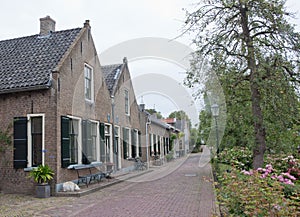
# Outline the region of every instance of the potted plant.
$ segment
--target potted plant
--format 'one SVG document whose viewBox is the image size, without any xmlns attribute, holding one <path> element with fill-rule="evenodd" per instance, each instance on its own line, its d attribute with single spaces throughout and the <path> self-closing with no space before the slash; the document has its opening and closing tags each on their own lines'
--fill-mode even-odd
<svg viewBox="0 0 300 217">
<path fill-rule="evenodd" d="M 48 182 L 53 179 L 54 173 L 52 169 L 47 165 L 39 165 L 38 167 L 31 170 L 29 174 L 29 177 L 33 178 L 36 183 L 37 183 L 36 190 L 36 196 L 39 198 L 45 198 L 50 197 L 50 186 Z"/>
</svg>

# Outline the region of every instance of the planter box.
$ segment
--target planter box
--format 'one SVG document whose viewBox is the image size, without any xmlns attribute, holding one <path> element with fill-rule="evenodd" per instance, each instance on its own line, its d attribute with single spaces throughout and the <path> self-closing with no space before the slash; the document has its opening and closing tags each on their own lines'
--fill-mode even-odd
<svg viewBox="0 0 300 217">
<path fill-rule="evenodd" d="M 36 188 L 36 197 L 39 198 L 46 198 L 50 197 L 50 185 L 46 184 L 48 185 L 37 185 Z"/>
</svg>

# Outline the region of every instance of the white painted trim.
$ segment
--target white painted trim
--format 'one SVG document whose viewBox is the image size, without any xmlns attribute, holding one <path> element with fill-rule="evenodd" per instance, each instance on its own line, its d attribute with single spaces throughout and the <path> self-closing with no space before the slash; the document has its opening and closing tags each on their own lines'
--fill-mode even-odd
<svg viewBox="0 0 300 217">
<path fill-rule="evenodd" d="M 118 169 L 121 169 L 122 167 L 121 161 L 122 163 L 121 147 L 120 132 L 120 126 L 115 126 L 116 129 L 117 127 L 118 136 L 116 140 L 118 141 L 118 156 L 117 154 L 118 162 Z"/>
<path fill-rule="evenodd" d="M 84 75 L 84 97 L 86 101 L 92 104 L 95 102 L 94 95 L 94 71 L 92 66 L 86 63 L 84 63 L 84 73 L 83 71 Z M 86 89 L 85 84 L 85 67 L 87 67 L 91 69 L 91 99 L 87 99 L 85 96 L 85 87 Z"/>
<path fill-rule="evenodd" d="M 42 165 L 45 165 L 45 154 L 44 149 L 45 151 L 45 114 L 41 113 L 37 114 L 27 114 L 27 139 L 28 137 L 27 146 L 27 167 L 32 167 L 32 145 L 31 128 L 31 118 L 34 117 L 42 117 Z"/>
<path fill-rule="evenodd" d="M 97 136 L 96 141 L 96 161 L 100 162 L 98 161 L 100 161 L 100 135 L 99 128 L 100 124 L 99 121 L 91 120 L 89 120 L 93 123 L 96 123 L 97 125 L 96 131 L 97 133 L 96 138 Z"/>
<path fill-rule="evenodd" d="M 109 140 L 110 144 L 108 145 L 110 145 L 109 156 L 111 163 L 113 160 L 113 145 L 112 141 L 113 143 L 112 132 L 112 124 L 108 123 L 103 123 L 106 125 L 104 126 L 109 126 L 109 133 L 107 133 L 109 134 L 105 133 L 105 138 L 106 136 L 109 135 Z M 105 143 L 105 153 L 106 154 L 107 152 L 106 147 L 107 147 Z M 105 140 L 106 143 L 106 137 Z M 106 162 L 106 157 L 105 160 Z"/>
<path fill-rule="evenodd" d="M 82 151 L 82 125 L 81 127 L 82 123 L 81 124 L 82 120 L 80 117 L 79 117 L 68 115 L 66 116 L 71 119 L 75 119 L 78 120 L 78 132 L 79 130 L 78 135 L 78 154 L 77 152 L 78 160 L 78 164 L 82 164 L 82 153 L 81 155 Z"/>
<path fill-rule="evenodd" d="M 139 142 L 138 129 L 136 129 L 134 130 L 136 135 L 135 134 L 136 138 L 136 157 L 140 157 L 139 154 Z"/>
</svg>

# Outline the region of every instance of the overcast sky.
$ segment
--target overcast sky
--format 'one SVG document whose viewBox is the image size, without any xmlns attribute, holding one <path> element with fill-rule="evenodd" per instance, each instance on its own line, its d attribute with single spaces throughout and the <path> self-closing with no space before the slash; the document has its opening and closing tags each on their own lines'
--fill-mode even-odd
<svg viewBox="0 0 300 217">
<path fill-rule="evenodd" d="M 90 24 L 92 28 L 92 33 L 98 54 L 108 51 L 113 47 L 121 43 L 126 43 L 127 41 L 146 37 L 158 38 L 162 38 L 170 40 L 175 38 L 180 35 L 184 20 L 185 14 L 182 8 L 187 8 L 191 9 L 196 1 L 192 0 L 50 0 L 46 1 L 40 0 L 10 0 L 8 1 L 0 0 L 1 4 L 0 11 L 0 40 L 13 38 L 31 35 L 39 33 L 39 18 L 44 17 L 48 15 L 56 21 L 56 30 L 61 30 L 82 27 L 85 20 L 90 20 Z M 178 89 L 182 93 L 175 96 L 182 95 L 190 101 L 189 97 L 185 97 L 187 91 L 181 91 L 183 74 L 185 67 L 168 60 L 162 59 L 144 58 L 138 61 L 131 61 L 129 58 L 129 64 L 133 79 L 137 77 L 140 73 L 153 74 L 163 74 L 170 78 L 175 85 L 179 85 Z M 188 104 L 198 110 L 197 103 L 182 102 L 181 98 L 176 99 L 165 92 L 161 92 L 158 90 L 156 94 L 150 92 L 140 93 L 136 93 L 140 101 L 142 96 L 148 108 L 155 108 L 166 116 L 171 112 L 175 110 L 184 110 L 180 104 Z M 288 6 L 295 12 L 300 11 L 300 0 L 288 0 Z M 190 48 L 190 39 L 188 35 L 175 40 Z M 194 124 L 197 122 L 198 113 L 194 110 L 191 114 Z M 168 85 L 164 79 L 162 85 Z M 105 64 L 100 58 L 101 64 Z M 152 76 L 153 79 L 157 76 Z M 170 86 L 171 89 L 175 87 Z"/>
</svg>

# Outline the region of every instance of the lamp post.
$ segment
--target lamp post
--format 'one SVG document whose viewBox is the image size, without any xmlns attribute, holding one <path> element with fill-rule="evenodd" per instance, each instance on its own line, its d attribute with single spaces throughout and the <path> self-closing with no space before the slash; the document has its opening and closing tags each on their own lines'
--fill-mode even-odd
<svg viewBox="0 0 300 217">
<path fill-rule="evenodd" d="M 114 97 L 112 94 L 111 98 L 112 114 L 112 128 L 113 144 L 113 156 L 114 166 L 114 170 L 117 171 L 118 166 L 117 157 L 118 153 L 116 145 L 115 136 L 115 119 L 114 115 L 115 105 Z"/>
<path fill-rule="evenodd" d="M 217 104 L 213 104 L 211 107 L 212 116 L 215 118 L 216 130 L 216 141 L 217 153 L 217 157 L 219 153 L 219 140 L 218 129 L 218 125 L 217 118 L 219 115 L 219 105 Z"/>
<path fill-rule="evenodd" d="M 149 152 L 148 148 L 149 146 L 148 142 L 149 144 L 148 131 L 148 127 L 151 123 L 151 121 L 147 115 L 146 119 L 147 117 L 146 127 L 145 125 L 146 129 L 146 157 L 147 165 L 147 169 L 149 169 L 149 163 L 150 165 L 149 158 Z"/>
</svg>

